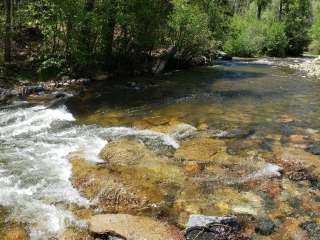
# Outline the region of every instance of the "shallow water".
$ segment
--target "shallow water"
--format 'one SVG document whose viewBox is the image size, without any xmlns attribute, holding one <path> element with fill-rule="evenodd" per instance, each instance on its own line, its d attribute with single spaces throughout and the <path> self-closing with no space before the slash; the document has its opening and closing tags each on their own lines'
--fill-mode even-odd
<svg viewBox="0 0 320 240">
<path fill-rule="evenodd" d="M 90 180 L 103 174 L 122 184 L 123 188 L 150 201 L 146 211 L 134 208 L 117 210 L 163 218 L 178 226 L 183 226 L 190 214 L 223 215 L 250 215 L 256 217 L 267 217 L 278 223 L 279 229 L 272 239 L 282 239 L 281 231 L 287 220 L 293 218 L 299 223 L 309 220 L 320 221 L 319 188 L 316 184 L 320 171 L 320 158 L 304 151 L 306 145 L 319 140 L 320 121 L 320 82 L 288 69 L 276 66 L 268 61 L 234 61 L 213 66 L 194 69 L 155 78 L 140 78 L 120 81 L 102 86 L 98 83 L 91 89 L 72 101 L 67 107 L 50 110 L 38 107 L 0 112 L 0 205 L 9 210 L 6 216 L 7 221 L 24 223 L 32 239 L 46 239 L 60 236 L 68 225 L 83 225 L 69 205 L 96 208 L 97 202 L 104 200 L 85 189 L 78 190 L 77 175 L 82 173 L 74 173 L 76 180 L 71 180 L 72 168 L 83 167 L 83 172 L 87 170 L 85 165 L 71 166 L 69 154 L 77 152 L 77 158 L 95 163 L 104 161 L 97 156 L 106 143 L 119 138 L 130 136 L 146 145 L 149 150 L 145 150 L 143 158 L 127 165 L 125 161 L 118 165 L 116 157 L 109 159 L 116 163 L 106 170 L 89 166 L 92 175 L 80 176 Z M 256 133 L 245 138 L 223 139 L 214 139 L 207 133 L 211 130 L 229 131 L 233 129 L 254 129 Z M 192 125 L 198 129 L 195 133 L 179 138 L 170 129 L 182 123 Z M 292 180 L 291 171 L 301 171 L 293 166 L 302 165 L 312 178 Z M 106 212 L 109 208 L 98 204 Z M 128 145 L 119 145 L 125 149 Z"/>
</svg>

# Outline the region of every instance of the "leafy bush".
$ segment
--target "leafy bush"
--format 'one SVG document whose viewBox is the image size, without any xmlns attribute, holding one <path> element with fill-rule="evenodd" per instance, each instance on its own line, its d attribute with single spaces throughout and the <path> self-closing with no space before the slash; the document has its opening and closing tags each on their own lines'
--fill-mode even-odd
<svg viewBox="0 0 320 240">
<path fill-rule="evenodd" d="M 225 51 L 231 54 L 242 57 L 251 57 L 255 56 L 264 55 L 279 57 L 284 57 L 286 53 L 285 51 L 288 44 L 288 40 L 285 33 L 285 28 L 284 24 L 280 22 L 276 22 L 272 20 L 266 19 L 259 20 L 249 15 L 244 17 L 244 16 L 235 15 L 231 22 L 231 33 L 229 37 L 224 46 Z"/>
<path fill-rule="evenodd" d="M 261 22 L 256 20 L 237 15 L 235 15 L 231 21 L 231 31 L 227 41 L 224 46 L 225 51 L 231 54 L 236 56 L 247 57 L 251 57 L 259 54 L 261 47 L 263 44 L 263 40 L 264 38 L 262 30 L 262 26 Z"/>
<path fill-rule="evenodd" d="M 41 79 L 47 79 L 51 77 L 54 77 L 61 73 L 66 65 L 65 61 L 63 59 L 53 58 L 49 58 L 41 63 L 40 67 L 38 69 L 38 73 Z"/>
<path fill-rule="evenodd" d="M 263 53 L 264 53 L 269 56 L 280 57 L 285 57 L 286 52 L 285 51 L 288 45 L 288 40 L 285 33 L 284 28 L 285 28 L 284 24 L 283 24 L 279 22 L 273 22 L 271 23 L 266 25 L 265 28 L 265 49 L 263 49 Z"/>
<path fill-rule="evenodd" d="M 310 35 L 312 39 L 312 41 L 309 47 L 310 51 L 315 54 L 320 54 L 320 3 L 318 7 L 317 6 L 317 11 L 314 13 L 316 14 L 314 23 L 310 31 Z"/>
<path fill-rule="evenodd" d="M 285 32 L 288 39 L 288 45 L 286 50 L 286 54 L 293 56 L 298 56 L 302 54 L 307 48 L 310 42 L 309 34 L 308 33 L 312 22 L 311 15 L 312 17 L 311 4 L 311 0 L 300 0 L 298 1 L 284 1 L 284 9 L 287 9 L 286 13 L 284 16 Z"/>
<path fill-rule="evenodd" d="M 186 59 L 189 57 L 195 56 L 198 53 L 202 52 L 211 47 L 212 42 L 211 33 L 209 29 L 209 20 L 207 14 L 202 11 L 197 5 L 190 3 L 186 0 L 174 0 L 172 1 L 174 8 L 170 17 L 168 21 L 169 31 L 169 37 L 170 45 L 178 47 L 177 48 L 178 53 Z"/>
</svg>

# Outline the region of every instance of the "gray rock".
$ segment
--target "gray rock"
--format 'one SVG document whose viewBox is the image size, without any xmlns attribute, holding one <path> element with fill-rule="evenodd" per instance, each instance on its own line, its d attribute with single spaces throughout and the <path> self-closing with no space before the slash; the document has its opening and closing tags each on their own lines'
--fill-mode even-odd
<svg viewBox="0 0 320 240">
<path fill-rule="evenodd" d="M 192 136 L 194 136 L 197 131 L 197 128 L 193 127 L 192 125 L 186 124 L 178 124 L 176 127 L 175 131 L 171 134 L 170 134 L 174 139 L 181 140 L 188 138 Z"/>
<path fill-rule="evenodd" d="M 196 240 L 194 239 L 201 240 L 249 240 L 245 233 L 244 235 L 243 229 L 239 222 L 238 222 L 236 218 L 230 217 L 202 216 L 204 215 L 191 215 L 188 224 L 189 227 L 186 229 L 185 234 L 186 240 Z"/>
<path fill-rule="evenodd" d="M 316 222 L 309 221 L 307 222 L 306 222 L 302 224 L 301 225 L 301 226 L 308 234 L 310 240 L 319 240 L 320 238 L 320 224 L 314 223 Z"/>
<path fill-rule="evenodd" d="M 273 221 L 269 220 L 271 219 L 266 219 L 262 218 L 264 219 L 259 219 L 256 225 L 255 232 L 256 230 L 256 233 L 266 236 L 271 235 L 274 231 L 276 226 Z"/>
<path fill-rule="evenodd" d="M 222 217 L 214 216 L 196 215 L 196 214 L 190 216 L 186 226 L 187 228 L 196 227 L 203 227 L 209 224 L 214 223 L 220 223 L 225 220 L 235 219 L 235 217 Z"/>
<path fill-rule="evenodd" d="M 315 143 L 306 148 L 306 151 L 312 153 L 314 155 L 320 155 L 320 142 L 316 142 L 318 143 Z"/>
<path fill-rule="evenodd" d="M 222 51 L 217 51 L 216 54 L 218 59 L 223 60 L 229 61 L 233 59 L 232 56 Z"/>
</svg>

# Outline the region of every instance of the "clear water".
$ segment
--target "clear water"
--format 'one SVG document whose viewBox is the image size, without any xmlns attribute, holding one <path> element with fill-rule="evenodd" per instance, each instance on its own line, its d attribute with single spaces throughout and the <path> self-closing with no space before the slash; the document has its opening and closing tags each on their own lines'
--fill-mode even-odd
<svg viewBox="0 0 320 240">
<path fill-rule="evenodd" d="M 154 181 L 141 178 L 133 179 L 142 171 L 131 167 L 118 169 L 114 176 L 133 188 L 156 188 L 163 192 L 168 191 L 169 198 L 161 199 L 165 206 L 161 213 L 174 224 L 182 225 L 188 215 L 195 213 L 211 215 L 246 214 L 266 216 L 282 224 L 287 217 L 294 217 L 299 220 L 319 220 L 319 190 L 309 182 L 304 181 L 298 182 L 292 181 L 286 176 L 279 177 L 278 166 L 284 167 L 283 156 L 292 156 L 291 151 L 297 150 L 302 162 L 309 159 L 310 155 L 304 155 L 304 143 L 281 142 L 287 122 L 299 123 L 289 127 L 292 135 L 302 135 L 315 141 L 319 139 L 320 123 L 320 81 L 309 78 L 300 73 L 276 66 L 267 61 L 252 62 L 236 61 L 235 62 L 185 71 L 157 78 L 140 78 L 104 84 L 100 83 L 74 100 L 69 106 L 50 110 L 38 107 L 0 112 L 0 206 L 10 210 L 5 219 L 26 224 L 32 239 L 46 239 L 60 236 L 68 225 L 82 225 L 81 221 L 75 217 L 69 206 L 73 204 L 89 208 L 93 204 L 91 199 L 78 191 L 71 183 L 72 169 L 69 154 L 75 152 L 80 152 L 83 158 L 92 162 L 102 162 L 98 154 L 110 138 L 125 136 L 136 136 L 144 142 L 149 141 L 154 142 L 153 146 L 171 146 L 178 151 L 189 145 L 190 138 L 182 141 L 169 134 L 160 133 L 161 129 L 175 123 L 189 124 L 202 130 L 196 138 L 196 143 L 207 141 L 206 130 L 211 129 L 227 130 L 234 129 L 256 129 L 256 134 L 245 141 L 223 140 L 224 148 L 244 146 L 231 155 L 224 152 L 195 172 L 177 161 L 177 155 L 169 157 L 168 166 L 163 164 L 152 166 L 168 172 Z M 173 185 L 174 189 L 157 185 L 165 177 Z M 192 149 L 192 143 L 187 156 L 197 156 L 197 146 Z M 310 161 L 317 170 L 319 158 L 314 156 Z M 299 203 L 299 207 L 290 202 L 293 198 Z M 283 190 L 274 194 L 271 190 L 279 188 Z M 271 146 L 266 150 L 263 146 L 271 142 Z M 147 192 L 146 197 L 155 198 L 151 193 Z M 257 183 L 251 182 L 261 178 L 265 179 Z M 208 156 L 205 148 L 202 156 Z M 281 239 L 282 234 L 272 239 Z M 147 166 L 143 171 L 151 171 Z M 181 150 L 182 157 L 187 154 Z"/>
</svg>

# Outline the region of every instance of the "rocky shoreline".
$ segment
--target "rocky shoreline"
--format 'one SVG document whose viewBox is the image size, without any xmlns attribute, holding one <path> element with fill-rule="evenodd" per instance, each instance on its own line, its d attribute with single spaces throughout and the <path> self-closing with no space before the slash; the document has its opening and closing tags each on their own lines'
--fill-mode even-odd
<svg viewBox="0 0 320 240">
<path fill-rule="evenodd" d="M 50 106 L 58 103 L 57 99 L 62 99 L 66 97 L 70 97 L 80 92 L 91 83 L 90 79 L 83 78 L 77 79 L 71 79 L 68 77 L 64 77 L 59 81 L 39 82 L 35 84 L 28 82 L 22 82 L 10 88 L 6 87 L 0 87 L 0 108 L 22 107 L 27 104 L 46 103 Z M 63 103 L 63 101 L 60 102 Z"/>
<path fill-rule="evenodd" d="M 290 68 L 295 69 L 301 71 L 305 73 L 310 77 L 320 78 L 320 57 L 316 57 L 318 58 L 303 60 L 302 62 L 290 64 L 289 65 Z"/>
</svg>

